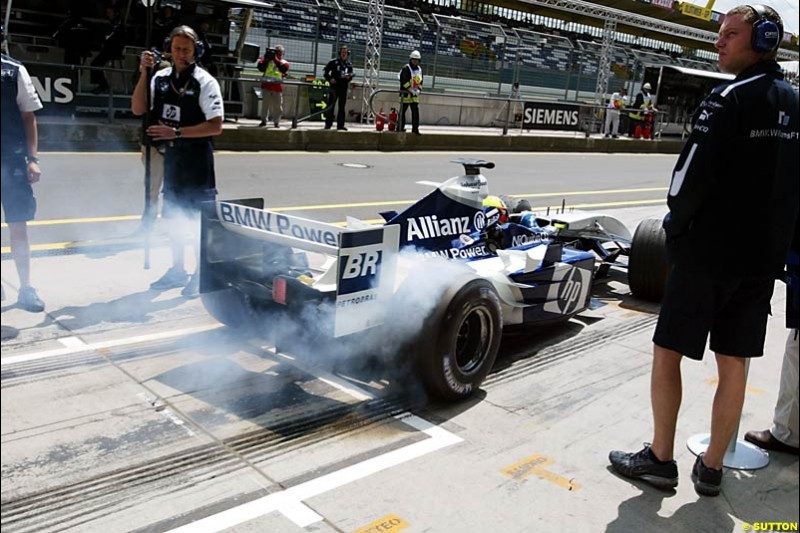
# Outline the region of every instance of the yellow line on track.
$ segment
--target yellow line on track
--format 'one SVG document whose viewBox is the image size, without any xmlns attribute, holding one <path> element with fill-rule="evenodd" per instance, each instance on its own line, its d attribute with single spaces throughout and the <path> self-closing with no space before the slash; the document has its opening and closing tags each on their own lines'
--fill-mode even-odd
<svg viewBox="0 0 800 533">
<path fill-rule="evenodd" d="M 614 202 L 590 203 L 567 205 L 567 209 L 583 209 L 609 207 L 628 207 L 640 205 L 650 205 L 665 204 L 665 199 L 652 199 L 650 200 L 638 200 Z M 70 242 L 52 243 L 31 245 L 31 251 L 44 251 L 59 250 L 89 246 L 100 246 L 107 243 L 98 243 L 74 241 Z M 556 211 L 562 207 L 559 204 L 554 206 L 542 206 L 532 207 L 532 210 L 541 212 L 547 210 Z M 379 224 L 384 222 L 383 219 L 368 219 L 362 221 L 371 224 Z M 2 247 L 2 254 L 10 253 L 10 247 Z M 335 225 L 342 226 L 346 225 L 345 221 L 330 223 Z M 130 218 L 135 219 L 141 218 L 136 216 Z"/>
<path fill-rule="evenodd" d="M 280 211 L 284 212 L 322 210 L 332 209 L 405 205 L 412 203 L 416 200 L 397 200 L 395 201 L 384 201 L 311 205 L 297 206 L 269 207 L 270 210 Z M 618 189 L 583 191 L 570 191 L 547 193 L 533 193 L 508 195 L 517 198 L 531 198 L 560 197 L 584 195 L 617 194 L 622 194 L 648 192 L 661 192 L 666 191 L 667 187 L 652 187 L 650 188 Z M 132 221 L 141 219 L 139 215 L 124 215 L 122 216 L 92 217 L 69 219 L 36 220 L 28 222 L 28 226 L 45 226 L 69 224 Z M 3 223 L 0 227 L 6 228 L 7 224 Z M 614 203 L 605 205 L 626 205 Z"/>
</svg>

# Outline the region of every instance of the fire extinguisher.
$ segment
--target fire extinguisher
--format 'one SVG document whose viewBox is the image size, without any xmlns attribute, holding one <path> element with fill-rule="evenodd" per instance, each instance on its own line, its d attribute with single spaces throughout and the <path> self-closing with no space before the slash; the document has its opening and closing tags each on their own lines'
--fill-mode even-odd
<svg viewBox="0 0 800 533">
<path fill-rule="evenodd" d="M 396 108 L 392 107 L 388 116 L 389 120 L 388 129 L 390 131 L 395 131 L 397 127 L 398 114 Z"/>
<path fill-rule="evenodd" d="M 383 113 L 383 109 L 382 107 L 377 115 L 376 114 L 375 121 L 375 126 L 377 131 L 383 131 L 384 129 L 385 121 Z"/>
<path fill-rule="evenodd" d="M 651 139 L 652 130 L 653 122 L 653 114 L 646 114 L 644 117 L 644 126 L 643 135 L 644 139 L 649 140 Z"/>
</svg>

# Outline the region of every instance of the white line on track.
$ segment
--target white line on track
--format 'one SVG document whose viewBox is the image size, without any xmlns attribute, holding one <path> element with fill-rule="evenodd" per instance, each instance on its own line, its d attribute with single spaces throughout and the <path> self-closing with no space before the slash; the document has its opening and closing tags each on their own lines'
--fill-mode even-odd
<svg viewBox="0 0 800 533">
<path fill-rule="evenodd" d="M 67 337 L 59 340 L 65 347 L 56 349 L 7 357 L 0 360 L 0 366 L 4 366 L 54 357 L 64 355 L 88 352 L 93 350 L 113 348 L 150 342 L 210 331 L 221 328 L 220 323 L 207 325 L 133 337 L 116 339 L 88 344 L 76 337 Z"/>
<path fill-rule="evenodd" d="M 308 499 L 434 452 L 462 441 L 463 439 L 408 412 L 394 417 L 400 421 L 426 434 L 429 438 L 402 448 L 377 456 L 320 477 L 258 499 L 172 530 L 167 533 L 204 533 L 221 531 L 258 518 L 272 512 L 279 512 L 300 527 L 306 528 L 324 518 L 302 502 Z M 264 351 L 287 360 L 301 370 L 361 401 L 374 398 L 373 394 L 339 377 L 322 370 L 304 365 L 296 359 L 274 351 L 265 347 L 261 347 Z"/>
</svg>

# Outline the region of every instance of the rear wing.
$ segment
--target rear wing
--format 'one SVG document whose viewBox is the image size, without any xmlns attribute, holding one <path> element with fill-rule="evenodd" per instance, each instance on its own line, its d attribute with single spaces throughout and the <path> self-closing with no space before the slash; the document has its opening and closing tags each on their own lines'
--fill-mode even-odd
<svg viewBox="0 0 800 533">
<path fill-rule="evenodd" d="M 351 229 L 264 209 L 262 199 L 208 202 L 204 207 L 201 246 L 201 293 L 232 288 L 243 290 L 251 298 L 271 299 L 274 280 L 280 277 L 289 278 L 298 272 L 296 256 L 310 252 L 324 255 L 330 258 L 320 262 L 320 274 L 304 293 L 306 300 L 321 302 L 334 295 L 332 334 L 337 337 L 375 327 L 383 323 L 386 306 L 394 291 L 400 226 L 386 226 Z"/>
</svg>

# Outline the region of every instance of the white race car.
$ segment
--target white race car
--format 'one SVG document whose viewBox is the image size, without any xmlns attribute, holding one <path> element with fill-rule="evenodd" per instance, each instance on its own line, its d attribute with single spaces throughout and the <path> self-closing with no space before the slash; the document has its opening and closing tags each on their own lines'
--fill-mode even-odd
<svg viewBox="0 0 800 533">
<path fill-rule="evenodd" d="M 493 163 L 480 160 L 458 160 L 466 173 L 441 183 L 422 182 L 436 188 L 402 213 L 384 212 L 385 225 L 372 225 L 350 218 L 345 228 L 263 209 L 263 199 L 220 201 L 207 204 L 203 216 L 199 291 L 205 306 L 214 317 L 227 325 L 272 328 L 280 322 L 280 331 L 333 339 L 351 337 L 361 350 L 380 349 L 411 356 L 428 391 L 444 399 L 459 399 L 471 395 L 481 384 L 495 361 L 504 326 L 532 326 L 566 320 L 588 308 L 594 277 L 612 266 L 628 267 L 633 292 L 652 299 L 659 296 L 665 278 L 663 236 L 658 221 L 645 221 L 633 238 L 622 222 L 608 215 L 582 211 L 536 214 L 522 202 L 509 200 L 510 214 L 483 204 L 488 195 L 488 182 L 479 169 L 495 167 Z M 629 256 L 628 264 L 619 261 L 620 256 Z"/>
</svg>

